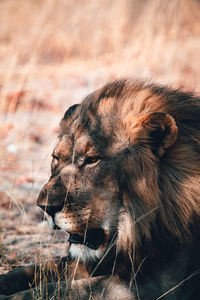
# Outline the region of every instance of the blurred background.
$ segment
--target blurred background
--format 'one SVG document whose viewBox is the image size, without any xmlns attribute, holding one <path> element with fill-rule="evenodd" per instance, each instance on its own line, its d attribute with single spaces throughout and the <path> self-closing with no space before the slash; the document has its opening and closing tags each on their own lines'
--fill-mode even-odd
<svg viewBox="0 0 200 300">
<path fill-rule="evenodd" d="M 146 78 L 178 88 L 199 92 L 200 60 L 200 0 L 194 0 L 77 0 L 0 0 L 0 164 L 0 273 L 8 271 L 16 266 L 42 260 L 49 256 L 64 255 L 66 246 L 62 243 L 67 238 L 62 232 L 55 235 L 50 231 L 40 211 L 36 206 L 36 201 L 40 188 L 48 179 L 50 168 L 51 152 L 56 142 L 57 130 L 60 119 L 69 106 L 80 101 L 83 97 L 109 80 L 126 76 Z"/>
</svg>

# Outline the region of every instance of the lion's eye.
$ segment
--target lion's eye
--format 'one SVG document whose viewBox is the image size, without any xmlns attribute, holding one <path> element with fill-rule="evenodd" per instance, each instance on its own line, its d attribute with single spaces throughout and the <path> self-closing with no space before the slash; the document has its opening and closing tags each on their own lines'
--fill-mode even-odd
<svg viewBox="0 0 200 300">
<path fill-rule="evenodd" d="M 100 159 L 100 157 L 96 156 L 88 156 L 85 161 L 85 164 L 93 164 L 99 161 Z"/>
</svg>

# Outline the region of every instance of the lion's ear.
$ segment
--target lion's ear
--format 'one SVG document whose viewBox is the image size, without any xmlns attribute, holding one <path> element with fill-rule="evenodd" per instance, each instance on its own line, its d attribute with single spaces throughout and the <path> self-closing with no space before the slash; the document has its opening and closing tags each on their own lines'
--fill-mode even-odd
<svg viewBox="0 0 200 300">
<path fill-rule="evenodd" d="M 78 104 L 76 104 L 70 107 L 69 108 L 65 113 L 62 119 L 61 120 L 60 125 L 60 129 L 59 136 L 62 136 L 66 131 L 72 121 L 72 119 L 78 106 L 80 105 Z"/>
<path fill-rule="evenodd" d="M 139 140 L 149 144 L 151 146 L 153 153 L 162 156 L 167 148 L 171 147 L 176 140 L 177 139 L 178 131 L 175 120 L 174 119 L 171 115 L 160 112 L 153 112 L 139 118 L 138 122 L 136 127 L 139 129 L 138 134 L 139 134 L 138 138 Z"/>
<path fill-rule="evenodd" d="M 79 105 L 80 104 L 75 104 L 71 106 L 70 106 L 66 112 L 65 113 L 63 119 L 66 120 L 72 117 L 72 116 Z"/>
</svg>

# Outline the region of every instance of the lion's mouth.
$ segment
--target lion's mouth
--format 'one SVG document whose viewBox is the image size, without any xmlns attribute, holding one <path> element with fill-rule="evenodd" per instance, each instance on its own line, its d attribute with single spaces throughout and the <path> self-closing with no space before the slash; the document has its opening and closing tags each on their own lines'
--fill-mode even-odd
<svg viewBox="0 0 200 300">
<path fill-rule="evenodd" d="M 105 241 L 105 233 L 103 229 L 91 229 L 90 231 L 89 229 L 85 235 L 81 235 L 77 233 L 70 233 L 69 240 L 70 243 L 79 244 L 85 245 L 86 246 L 94 250 L 97 250 Z"/>
</svg>

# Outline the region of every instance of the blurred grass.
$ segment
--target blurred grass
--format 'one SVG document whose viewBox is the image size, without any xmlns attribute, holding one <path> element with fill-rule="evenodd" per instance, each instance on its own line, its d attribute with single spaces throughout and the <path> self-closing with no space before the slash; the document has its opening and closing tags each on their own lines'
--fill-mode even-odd
<svg viewBox="0 0 200 300">
<path fill-rule="evenodd" d="M 200 51 L 200 2 L 196 0 L 171 0 L 167 1 L 157 0 L 86 0 L 63 1 L 51 0 L 0 0 L 0 17 L 1 21 L 0 30 L 0 85 L 1 89 L 0 100 L 0 111 L 14 111 L 21 96 L 15 95 L 11 100 L 6 98 L 10 91 L 10 83 L 13 82 L 12 91 L 18 92 L 25 90 L 28 79 L 39 74 L 58 76 L 82 74 L 92 69 L 104 68 L 111 72 L 111 76 L 121 76 L 125 74 L 136 76 L 148 76 L 177 85 L 195 88 L 199 83 Z"/>
<path fill-rule="evenodd" d="M 142 51 L 148 46 L 157 48 L 157 54 L 160 50 L 155 46 L 160 43 L 164 49 L 166 44 L 160 42 L 178 42 L 187 39 L 195 38 L 199 37 L 200 31 L 199 14 L 199 1 L 195 0 L 171 0 L 167 1 L 157 0 L 99 0 L 95 1 L 91 0 L 84 1 L 80 0 L 69 1 L 69 0 L 58 1 L 54 0 L 29 0 L 25 1 L 21 0 L 2 0 L 0 4 L 1 28 L 0 36 L 1 46 L 1 56 L 6 64 L 15 63 L 20 66 L 30 63 L 48 64 L 63 63 L 73 58 L 85 59 L 97 58 L 116 54 L 118 58 L 128 53 L 130 57 L 135 55 L 137 51 Z M 10 52 L 13 56 L 6 55 Z M 151 56 L 156 54 L 150 52 Z"/>
</svg>

